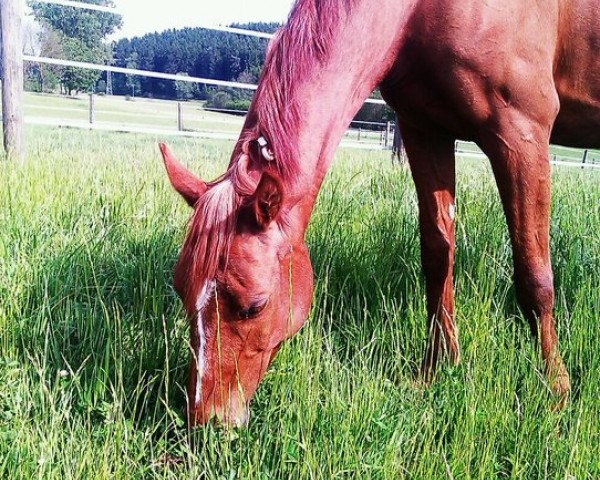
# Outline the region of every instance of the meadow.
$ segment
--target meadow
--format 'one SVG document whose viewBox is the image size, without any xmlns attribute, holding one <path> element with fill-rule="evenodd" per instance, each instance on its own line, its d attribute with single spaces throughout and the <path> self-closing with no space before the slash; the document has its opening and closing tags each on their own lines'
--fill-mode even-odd
<svg viewBox="0 0 600 480">
<path fill-rule="evenodd" d="M 181 103 L 184 135 L 213 138 L 217 134 L 219 139 L 235 140 L 244 123 L 244 116 L 226 114 L 205 109 L 205 101 L 192 101 L 180 102 L 168 100 L 99 95 L 94 95 L 94 128 L 126 132 L 141 130 L 145 133 L 155 134 L 174 133 L 178 131 L 178 103 Z M 25 111 L 28 121 L 34 124 L 73 127 L 90 129 L 90 95 L 81 95 L 70 97 L 51 94 L 42 94 L 27 92 L 25 96 Z M 358 130 L 361 125 L 355 123 L 346 133 L 344 139 L 354 145 L 375 147 L 382 142 L 382 126 L 378 126 L 378 131 Z M 594 153 L 594 159 L 600 155 Z"/>
<path fill-rule="evenodd" d="M 388 153 L 340 149 L 321 194 L 307 237 L 317 279 L 312 315 L 302 331 L 282 348 L 253 401 L 249 427 L 233 431 L 211 426 L 190 431 L 185 424 L 184 395 L 189 349 L 186 318 L 172 286 L 172 272 L 191 212 L 169 186 L 153 136 L 28 127 L 29 159 L 24 168 L 1 161 L 0 201 L 0 478 L 86 479 L 90 478 L 291 479 L 295 478 L 426 479 L 451 478 L 600 479 L 600 171 L 555 168 L 551 235 L 556 287 L 556 309 L 560 341 L 573 384 L 572 400 L 564 410 L 557 410 L 543 374 L 539 352 L 517 307 L 511 280 L 511 252 L 502 212 L 488 164 L 480 160 L 458 160 L 456 295 L 463 360 L 459 367 L 442 367 L 433 386 L 425 388 L 414 378 L 426 345 L 424 282 L 420 271 L 416 197 L 408 169 L 391 166 Z M 171 142 L 176 155 L 204 178 L 214 178 L 225 169 L 233 142 L 178 139 Z"/>
</svg>

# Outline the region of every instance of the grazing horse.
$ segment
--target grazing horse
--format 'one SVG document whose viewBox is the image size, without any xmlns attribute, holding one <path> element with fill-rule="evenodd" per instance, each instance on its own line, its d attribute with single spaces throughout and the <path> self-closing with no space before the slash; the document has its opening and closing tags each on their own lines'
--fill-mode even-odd
<svg viewBox="0 0 600 480">
<path fill-rule="evenodd" d="M 175 285 L 190 318 L 192 352 L 188 412 L 190 424 L 204 423 L 213 417 L 230 424 L 242 424 L 248 419 L 248 404 L 282 343 L 301 328 L 309 312 L 314 287 L 305 234 L 317 195 L 343 132 L 370 93 L 379 86 L 385 100 L 397 111 L 419 202 L 422 263 L 425 276 L 430 337 L 422 372 L 428 380 L 442 357 L 456 364 L 460 356 L 453 295 L 453 271 L 455 247 L 455 139 L 476 141 L 491 161 L 506 216 L 514 254 L 514 276 L 518 299 L 535 335 L 540 337 L 545 370 L 555 393 L 564 401 L 570 389 L 569 377 L 559 350 L 553 314 L 553 276 L 549 251 L 551 171 L 549 160 L 549 142 L 578 147 L 600 147 L 600 2 L 591 0 L 298 0 L 287 22 L 270 45 L 259 86 L 225 174 L 213 183 L 205 183 L 177 162 L 165 145 L 161 146 L 170 180 L 194 211 L 175 274 Z"/>
</svg>

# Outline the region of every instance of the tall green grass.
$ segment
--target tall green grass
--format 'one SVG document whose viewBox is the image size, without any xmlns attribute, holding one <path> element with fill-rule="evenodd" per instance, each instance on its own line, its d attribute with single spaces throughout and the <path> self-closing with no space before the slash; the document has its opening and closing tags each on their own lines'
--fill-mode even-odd
<svg viewBox="0 0 600 480">
<path fill-rule="evenodd" d="M 503 216 L 488 166 L 480 162 L 459 161 L 456 288 L 463 357 L 461 366 L 442 368 L 436 384 L 423 389 L 413 377 L 426 345 L 424 286 L 420 273 L 415 194 L 408 171 L 390 166 L 387 154 L 341 150 L 321 195 L 308 236 L 317 282 L 313 312 L 303 331 L 282 349 L 253 402 L 250 427 L 232 432 L 210 426 L 190 432 L 184 422 L 184 394 L 188 357 L 186 319 L 172 288 L 171 276 L 190 212 L 168 185 L 153 137 L 31 128 L 28 133 L 31 156 L 25 168 L 3 163 L 0 179 L 0 478 L 252 478 L 508 478 L 597 479 L 600 469 L 600 173 L 575 170 L 555 170 L 552 234 L 559 335 L 573 383 L 572 401 L 565 410 L 557 412 L 543 376 L 538 353 L 515 303 L 511 280 L 511 254 Z M 175 140 L 175 152 L 205 178 L 222 173 L 232 147 L 229 143 Z"/>
</svg>

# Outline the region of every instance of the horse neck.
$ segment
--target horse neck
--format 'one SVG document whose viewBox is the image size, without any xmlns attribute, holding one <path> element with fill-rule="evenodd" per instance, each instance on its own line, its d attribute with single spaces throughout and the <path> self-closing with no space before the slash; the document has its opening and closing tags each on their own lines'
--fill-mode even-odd
<svg viewBox="0 0 600 480">
<path fill-rule="evenodd" d="M 336 149 L 349 124 L 366 100 L 392 67 L 397 55 L 405 26 L 411 14 L 415 0 L 381 0 L 377 1 L 355 0 L 353 6 L 334 29 L 330 51 L 324 61 L 314 61 L 304 78 L 297 79 L 293 89 L 293 99 L 299 110 L 297 131 L 289 133 L 297 139 L 299 157 L 293 183 L 290 187 L 289 197 L 300 199 L 309 217 L 324 177 L 332 161 Z M 294 59 L 294 50 L 288 53 Z M 260 101 L 260 91 L 256 101 Z"/>
<path fill-rule="evenodd" d="M 289 135 L 294 137 L 297 147 L 296 167 L 288 187 L 287 198 L 298 203 L 305 230 L 322 183 L 341 139 L 348 126 L 362 105 L 391 69 L 396 59 L 405 27 L 418 0 L 347 0 L 338 4 L 352 3 L 352 7 L 340 16 L 340 21 L 333 27 L 327 55 L 322 59 L 313 58 L 308 66 L 288 80 L 293 86 L 288 102 L 293 103 L 298 111 L 298 121 Z M 284 52 L 294 61 L 303 55 L 297 42 L 289 42 L 292 46 Z M 291 19 L 304 3 L 313 2 L 317 4 L 322 0 L 299 0 Z M 252 109 L 260 110 L 261 98 L 261 84 Z M 318 31 L 322 26 L 315 23 L 311 29 Z M 258 116 L 251 111 L 248 118 L 252 119 Z M 302 16 L 301 21 L 313 21 Z M 277 108 L 285 109 L 285 105 Z"/>
</svg>

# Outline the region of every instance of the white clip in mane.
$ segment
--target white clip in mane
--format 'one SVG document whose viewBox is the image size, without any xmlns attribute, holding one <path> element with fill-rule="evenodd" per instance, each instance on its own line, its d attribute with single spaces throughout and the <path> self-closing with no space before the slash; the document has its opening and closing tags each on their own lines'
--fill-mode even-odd
<svg viewBox="0 0 600 480">
<path fill-rule="evenodd" d="M 268 141 L 262 136 L 257 139 L 258 144 L 261 148 L 261 153 L 264 158 L 269 162 L 271 162 L 275 160 L 275 158 L 274 154 L 268 145 Z"/>
</svg>

